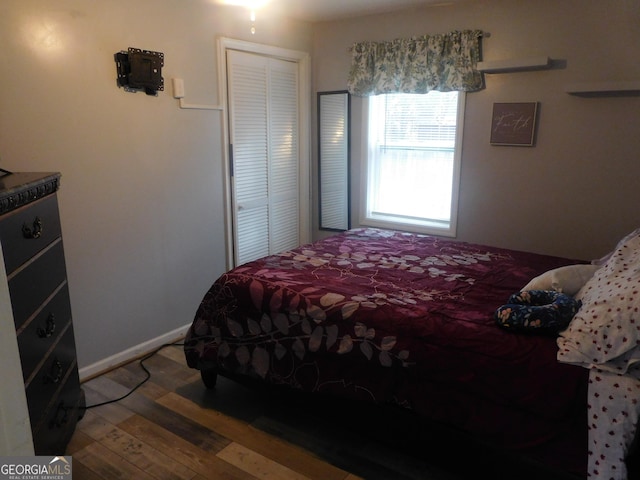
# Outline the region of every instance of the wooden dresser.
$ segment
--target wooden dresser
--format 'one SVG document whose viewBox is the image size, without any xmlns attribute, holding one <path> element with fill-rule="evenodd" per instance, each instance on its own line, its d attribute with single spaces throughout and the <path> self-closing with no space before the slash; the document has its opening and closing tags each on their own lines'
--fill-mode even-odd
<svg viewBox="0 0 640 480">
<path fill-rule="evenodd" d="M 79 382 L 75 343 L 57 198 L 60 181 L 60 173 L 13 173 L 0 177 L 0 237 L 23 374 L 30 421 L 36 455 L 63 455 L 77 422 L 84 412 L 84 395 Z"/>
</svg>

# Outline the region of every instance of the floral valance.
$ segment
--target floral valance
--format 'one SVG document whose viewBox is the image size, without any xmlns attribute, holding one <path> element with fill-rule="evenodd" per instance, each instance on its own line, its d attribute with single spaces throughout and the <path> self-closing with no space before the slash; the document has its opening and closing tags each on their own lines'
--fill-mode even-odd
<svg viewBox="0 0 640 480">
<path fill-rule="evenodd" d="M 480 59 L 480 43 L 483 31 L 476 30 L 452 31 L 447 34 L 426 35 L 422 36 L 383 42 L 362 42 L 354 44 L 351 49 L 352 63 L 348 81 L 348 89 L 351 94 L 365 96 L 387 93 L 426 93 L 431 90 L 446 91 L 474 91 L 483 88 L 482 74 L 477 69 L 477 64 Z"/>
</svg>

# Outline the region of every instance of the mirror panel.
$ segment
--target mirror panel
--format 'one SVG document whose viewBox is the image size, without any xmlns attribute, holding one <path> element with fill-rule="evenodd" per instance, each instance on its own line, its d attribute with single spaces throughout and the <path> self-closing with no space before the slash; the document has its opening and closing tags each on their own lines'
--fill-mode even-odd
<svg viewBox="0 0 640 480">
<path fill-rule="evenodd" d="M 347 231 L 351 227 L 350 213 L 350 94 L 346 91 L 318 92 L 318 166 L 319 188 L 319 208 L 320 230 Z"/>
</svg>

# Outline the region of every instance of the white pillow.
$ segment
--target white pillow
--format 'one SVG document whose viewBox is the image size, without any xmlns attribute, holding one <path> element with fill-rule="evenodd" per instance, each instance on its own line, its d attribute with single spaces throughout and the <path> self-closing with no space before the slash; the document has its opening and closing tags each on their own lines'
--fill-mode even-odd
<svg viewBox="0 0 640 480">
<path fill-rule="evenodd" d="M 585 285 L 580 293 L 582 300 L 582 306 L 567 328 L 558 339 L 558 361 L 577 364 L 587 367 L 596 366 L 600 369 L 624 374 L 635 364 L 640 362 L 640 232 L 635 237 L 627 238 Z"/>
<path fill-rule="evenodd" d="M 548 271 L 532 279 L 526 286 L 522 288 L 522 291 L 535 290 L 553 290 L 564 293 L 567 295 L 574 296 L 594 274 L 601 265 L 579 264 L 577 265 L 571 265 L 558 268 Z"/>
</svg>

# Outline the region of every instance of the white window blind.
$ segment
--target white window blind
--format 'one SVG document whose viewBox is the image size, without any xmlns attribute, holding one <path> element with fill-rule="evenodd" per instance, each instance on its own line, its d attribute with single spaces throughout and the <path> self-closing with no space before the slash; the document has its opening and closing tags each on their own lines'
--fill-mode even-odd
<svg viewBox="0 0 640 480">
<path fill-rule="evenodd" d="M 447 94 L 439 92 L 431 92 L 427 94 L 395 94 L 381 95 L 379 99 L 385 117 L 380 119 L 383 130 L 380 147 L 384 148 L 419 149 L 446 149 L 453 151 L 455 144 L 457 109 L 457 92 Z"/>
</svg>

